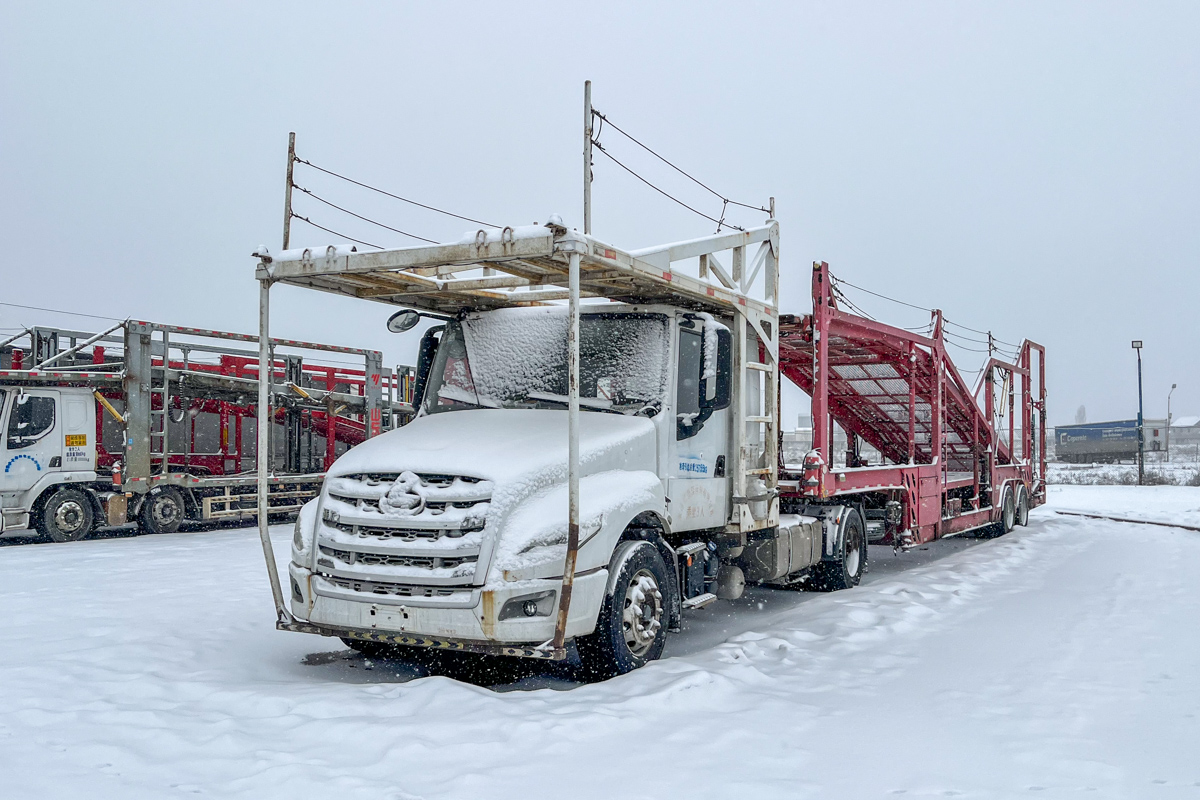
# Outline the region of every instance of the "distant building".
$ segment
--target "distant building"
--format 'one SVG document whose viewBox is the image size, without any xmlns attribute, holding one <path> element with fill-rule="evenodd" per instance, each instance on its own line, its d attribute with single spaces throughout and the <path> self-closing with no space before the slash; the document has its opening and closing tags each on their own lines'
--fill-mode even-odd
<svg viewBox="0 0 1200 800">
<path fill-rule="evenodd" d="M 1188 452 L 1200 456 L 1200 416 L 1181 416 L 1171 421 L 1171 452 Z"/>
</svg>

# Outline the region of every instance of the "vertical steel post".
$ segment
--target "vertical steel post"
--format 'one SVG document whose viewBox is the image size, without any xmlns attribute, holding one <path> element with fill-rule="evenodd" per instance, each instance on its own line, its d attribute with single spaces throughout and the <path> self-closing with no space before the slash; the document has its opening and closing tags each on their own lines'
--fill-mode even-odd
<svg viewBox="0 0 1200 800">
<path fill-rule="evenodd" d="M 931 457 L 939 466 L 939 473 L 943 486 L 945 482 L 944 435 L 943 425 L 944 405 L 944 382 L 945 348 L 943 336 L 943 318 L 940 310 L 934 310 L 934 349 L 933 377 L 936 382 L 932 392 L 933 400 L 931 419 L 931 434 L 930 449 Z"/>
<path fill-rule="evenodd" d="M 286 173 L 285 201 L 282 249 L 287 250 L 290 245 L 290 223 L 292 216 L 292 205 L 293 171 L 295 159 L 295 132 L 289 132 L 289 138 L 288 159 Z"/>
<path fill-rule="evenodd" d="M 569 377 L 568 390 L 568 501 L 569 507 L 567 548 L 558 613 L 553 643 L 554 649 L 560 649 L 564 646 L 579 540 L 579 379 L 580 356 L 579 347 L 580 252 L 576 249 L 569 254 L 569 309 L 568 354 Z"/>
<path fill-rule="evenodd" d="M 826 465 L 832 465 L 832 418 L 828 412 L 828 328 L 830 292 L 828 286 L 828 263 L 816 261 L 813 266 L 813 281 L 812 285 L 814 324 L 813 389 L 811 406 L 813 434 L 812 449 L 816 451 Z M 823 498 L 827 495 L 826 472 L 822 473 L 818 495 Z"/>
<path fill-rule="evenodd" d="M 273 371 L 270 348 L 269 315 L 270 277 L 260 277 L 259 351 L 256 466 L 257 474 L 257 517 L 259 534 L 265 558 L 278 620 L 283 621 L 287 616 L 276 562 L 269 534 L 268 504 L 270 454 L 269 449 L 269 429 L 272 423 L 270 411 L 270 384 Z"/>
<path fill-rule="evenodd" d="M 1046 479 L 1047 460 L 1046 443 L 1047 412 L 1045 400 L 1046 396 L 1045 379 L 1045 350 L 1039 347 L 1038 354 L 1039 371 L 1038 388 L 1040 407 L 1039 446 L 1040 475 L 1043 486 L 1043 492 Z"/>
<path fill-rule="evenodd" d="M 915 343 L 909 342 L 908 347 L 908 355 L 909 367 L 907 377 L 909 391 L 908 410 L 908 465 L 915 465 L 916 446 L 915 435 L 916 411 L 916 363 L 917 359 Z"/>
<path fill-rule="evenodd" d="M 378 351 L 368 351 L 364 358 L 364 388 L 366 415 L 366 436 L 369 438 L 377 436 L 382 432 L 382 353 Z"/>
<path fill-rule="evenodd" d="M 124 348 L 125 435 L 126 441 L 123 477 L 125 484 L 148 486 L 152 468 L 151 428 L 152 408 L 151 383 L 153 361 L 152 356 L 151 330 L 145 323 L 129 321 L 125 325 Z"/>
<path fill-rule="evenodd" d="M 593 114 L 591 100 L 591 81 L 587 79 L 585 83 L 584 100 L 584 133 L 585 137 L 584 148 L 583 198 L 584 230 L 585 235 L 590 235 L 592 231 L 591 222 L 591 199 L 592 165 Z"/>
</svg>

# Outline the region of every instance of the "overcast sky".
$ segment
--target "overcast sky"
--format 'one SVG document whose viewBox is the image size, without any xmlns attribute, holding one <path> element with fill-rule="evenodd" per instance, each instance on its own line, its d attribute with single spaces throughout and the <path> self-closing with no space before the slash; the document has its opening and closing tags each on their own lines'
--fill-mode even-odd
<svg viewBox="0 0 1200 800">
<path fill-rule="evenodd" d="M 568 224 L 581 225 L 582 82 L 591 78 L 596 107 L 728 197 L 759 203 L 776 196 L 783 243 L 783 312 L 807 313 L 811 262 L 824 259 L 845 280 L 922 306 L 942 308 L 950 318 L 1013 342 L 1027 336 L 1048 346 L 1050 422 L 1070 422 L 1083 403 L 1091 420 L 1129 418 L 1136 413 L 1136 361 L 1129 340 L 1144 339 L 1146 416 L 1165 416 L 1167 390 L 1175 381 L 1174 415 L 1200 412 L 1200 3 L 782 3 L 778 4 L 126 3 L 9 3 L 0 8 L 0 301 L 251 332 L 256 328 L 255 246 L 280 247 L 287 133 L 296 130 L 301 157 L 422 201 L 500 224 L 528 224 L 558 212 Z M 273 330 L 277 335 L 384 349 L 389 363 L 411 361 L 416 339 L 383 333 L 388 307 L 286 288 L 275 293 Z M 596 235 L 629 249 L 711 233 L 713 225 L 654 194 L 597 156 L 594 225 Z M 297 183 L 393 226 L 439 240 L 455 239 L 472 226 L 348 188 L 300 166 Z M 300 197 L 296 211 L 341 232 L 386 246 L 409 242 Z M 0 328 L 40 323 L 94 328 L 103 322 L 0 306 Z M 899 325 L 923 325 L 925 313 L 849 292 L 872 315 Z M 719 214 L 720 201 L 660 171 L 652 176 L 709 214 Z M 293 245 L 325 245 L 334 237 L 296 222 Z M 953 351 L 964 373 L 979 367 L 981 353 Z M 789 417 L 807 408 L 795 391 L 784 400 Z"/>
</svg>

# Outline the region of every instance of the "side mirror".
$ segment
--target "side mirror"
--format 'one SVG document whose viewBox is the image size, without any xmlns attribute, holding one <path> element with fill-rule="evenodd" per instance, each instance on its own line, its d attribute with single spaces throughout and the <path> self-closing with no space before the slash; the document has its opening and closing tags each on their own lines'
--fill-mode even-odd
<svg viewBox="0 0 1200 800">
<path fill-rule="evenodd" d="M 402 333 L 410 330 L 417 325 L 420 319 L 420 315 L 416 310 L 406 309 L 398 312 L 389 318 L 386 325 L 388 331 L 392 333 Z"/>
</svg>

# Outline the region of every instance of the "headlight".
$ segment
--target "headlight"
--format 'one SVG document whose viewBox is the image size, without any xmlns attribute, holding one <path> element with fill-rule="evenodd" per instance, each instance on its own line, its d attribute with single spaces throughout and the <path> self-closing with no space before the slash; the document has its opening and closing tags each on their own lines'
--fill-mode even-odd
<svg viewBox="0 0 1200 800">
<path fill-rule="evenodd" d="M 293 549 L 298 554 L 303 554 L 311 548 L 312 540 L 315 535 L 318 500 L 314 498 L 302 507 L 295 520 L 293 538 Z"/>
<path fill-rule="evenodd" d="M 302 517 L 298 513 L 294 526 L 293 547 L 298 551 L 303 552 L 304 549 L 304 545 L 302 529 Z"/>
</svg>

